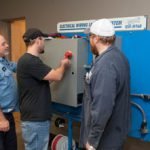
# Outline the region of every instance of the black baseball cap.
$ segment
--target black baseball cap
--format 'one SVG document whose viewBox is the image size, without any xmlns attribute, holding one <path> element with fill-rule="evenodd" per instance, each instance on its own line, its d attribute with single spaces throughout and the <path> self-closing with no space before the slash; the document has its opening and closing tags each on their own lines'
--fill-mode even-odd
<svg viewBox="0 0 150 150">
<path fill-rule="evenodd" d="M 43 33 L 42 31 L 36 28 L 30 28 L 24 33 L 23 38 L 24 42 L 27 43 L 37 38 L 38 37 L 48 37 L 48 34 Z"/>
</svg>

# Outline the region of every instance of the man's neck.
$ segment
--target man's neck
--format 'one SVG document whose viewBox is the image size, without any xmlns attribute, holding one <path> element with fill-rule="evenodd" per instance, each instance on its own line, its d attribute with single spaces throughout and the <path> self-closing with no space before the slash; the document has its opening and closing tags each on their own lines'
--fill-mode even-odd
<svg viewBox="0 0 150 150">
<path fill-rule="evenodd" d="M 0 58 L 5 58 L 6 56 L 0 54 Z"/>
<path fill-rule="evenodd" d="M 38 53 L 36 48 L 34 47 L 28 47 L 27 52 L 28 53 L 29 53 L 35 56 L 39 57 L 39 53 Z"/>
<path fill-rule="evenodd" d="M 105 44 L 107 45 L 101 45 L 99 49 L 99 55 L 100 55 L 108 49 L 111 45 L 109 44 Z"/>
</svg>

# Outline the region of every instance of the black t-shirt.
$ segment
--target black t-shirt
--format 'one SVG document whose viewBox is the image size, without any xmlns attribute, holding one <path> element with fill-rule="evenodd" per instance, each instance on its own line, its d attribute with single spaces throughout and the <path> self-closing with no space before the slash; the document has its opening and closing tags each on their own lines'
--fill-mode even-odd
<svg viewBox="0 0 150 150">
<path fill-rule="evenodd" d="M 51 117 L 51 107 L 50 109 L 51 103 L 51 96 L 50 92 L 49 81 L 47 81 L 43 80 L 44 76 L 48 74 L 50 72 L 51 68 L 43 63 L 39 58 L 40 57 L 37 57 L 28 53 L 26 53 L 19 59 L 17 69 L 17 76 L 19 95 L 19 101 L 21 116 L 21 120 L 24 121 L 42 121 L 49 120 Z"/>
</svg>

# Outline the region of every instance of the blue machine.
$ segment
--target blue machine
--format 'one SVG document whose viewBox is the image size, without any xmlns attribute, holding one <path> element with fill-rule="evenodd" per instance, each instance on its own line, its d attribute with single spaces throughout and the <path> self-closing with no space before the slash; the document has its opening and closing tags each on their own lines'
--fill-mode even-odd
<svg viewBox="0 0 150 150">
<path fill-rule="evenodd" d="M 122 50 L 124 54 L 125 54 L 129 61 L 131 72 L 131 99 L 132 117 L 131 130 L 130 128 L 129 136 L 144 140 L 145 141 L 150 141 L 150 69 L 147 68 L 150 64 L 149 60 L 150 54 L 150 44 L 149 40 L 150 36 L 150 31 L 144 30 L 145 31 L 140 31 L 128 32 L 130 31 L 122 32 L 117 32 L 116 35 L 122 38 Z M 81 121 L 81 107 L 77 107 L 77 108 L 67 106 L 55 103 L 53 103 L 54 112 L 68 119 L 69 124 L 68 125 L 68 136 L 69 140 L 68 145 L 68 150 L 71 150 L 72 140 L 72 122 L 75 121 Z M 88 39 L 86 39 L 86 35 L 82 33 L 67 33 L 62 35 L 69 37 L 73 37 L 75 35 L 81 36 L 83 38 L 89 42 Z M 91 52 L 90 51 L 90 45 L 88 50 L 87 50 L 89 58 L 87 66 L 91 63 L 93 57 Z"/>
<path fill-rule="evenodd" d="M 125 32 L 118 32 L 117 35 L 122 37 L 122 49 L 129 61 L 131 70 L 131 86 L 132 116 L 132 120 L 131 129 L 129 135 L 133 137 L 141 139 L 145 141 L 150 141 L 150 96 L 149 98 L 150 92 L 150 69 L 147 68 L 150 64 L 149 60 L 150 54 L 150 49 L 149 51 L 150 45 L 149 39 L 150 37 L 150 31 L 144 30 L 145 31 Z"/>
</svg>

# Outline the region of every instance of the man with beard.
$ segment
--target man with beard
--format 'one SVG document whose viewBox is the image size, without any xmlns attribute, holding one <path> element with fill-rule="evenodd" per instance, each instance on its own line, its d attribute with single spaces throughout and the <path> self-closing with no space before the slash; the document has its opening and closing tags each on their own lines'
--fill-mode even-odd
<svg viewBox="0 0 150 150">
<path fill-rule="evenodd" d="M 7 43 L 6 39 L 0 33 L 0 150 L 17 150 L 17 140 L 15 127 L 15 123 L 13 115 L 13 112 L 18 108 L 17 106 L 18 102 L 17 87 L 16 82 L 13 76 L 13 73 L 16 72 L 16 67 L 17 67 L 16 63 L 12 62 L 10 62 L 7 58 L 7 57 L 9 53 L 8 48 L 9 50 L 9 46 Z"/>
<path fill-rule="evenodd" d="M 49 82 L 61 80 L 63 76 L 65 71 L 70 65 L 70 60 L 68 59 L 62 59 L 60 65 L 57 69 L 53 69 L 50 67 L 46 65 L 40 60 L 39 55 L 40 54 L 44 52 L 44 37 L 47 37 L 47 35 L 43 33 L 38 29 L 34 28 L 31 28 L 26 31 L 23 36 L 24 41 L 27 47 L 27 53 L 26 53 L 19 59 L 18 64 L 17 73 L 17 77 L 19 93 L 19 101 L 21 117 L 22 133 L 25 145 L 25 149 L 28 150 L 47 150 L 48 148 L 49 136 L 50 125 L 51 111 L 50 106 L 51 96 L 50 91 Z"/>
<path fill-rule="evenodd" d="M 80 140 L 80 146 L 89 150 L 121 150 L 128 133 L 130 118 L 130 91 L 129 65 L 127 60 L 123 54 L 118 48 L 114 46 L 115 38 L 115 32 L 112 23 L 107 19 L 101 19 L 94 22 L 91 26 L 89 32 L 90 39 L 91 49 L 93 53 L 96 57 L 89 72 L 86 74 L 85 83 L 85 89 L 83 101 L 83 107 L 81 127 Z"/>
</svg>

